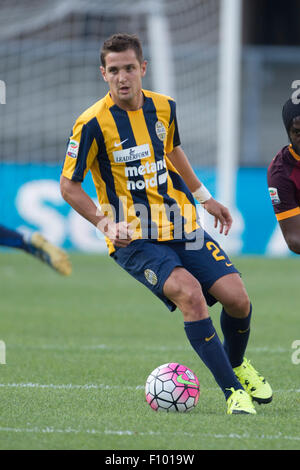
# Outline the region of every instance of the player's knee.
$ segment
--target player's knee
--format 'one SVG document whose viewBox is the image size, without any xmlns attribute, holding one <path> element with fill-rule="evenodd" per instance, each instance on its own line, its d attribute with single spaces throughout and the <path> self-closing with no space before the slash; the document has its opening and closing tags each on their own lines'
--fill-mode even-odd
<svg viewBox="0 0 300 470">
<path fill-rule="evenodd" d="M 250 300 L 246 292 L 247 291 L 240 291 L 242 292 L 236 294 L 227 305 L 223 305 L 227 313 L 232 316 L 240 318 L 245 318 L 249 315 L 250 311 L 250 304 L 251 306 Z"/>
<path fill-rule="evenodd" d="M 202 304 L 203 300 L 204 297 L 200 285 L 199 287 L 197 286 L 198 287 L 187 288 L 183 288 L 181 294 L 182 302 L 188 310 L 195 311 L 199 309 L 199 305 Z"/>
<path fill-rule="evenodd" d="M 189 273 L 182 268 L 175 269 L 172 274 L 165 284 L 164 289 L 164 293 L 169 299 L 173 301 L 183 314 L 185 321 L 196 321 L 208 317 L 206 302 L 200 283 Z"/>
<path fill-rule="evenodd" d="M 180 300 L 178 305 L 183 315 L 185 321 L 197 321 L 206 318 L 208 315 L 206 301 L 204 296 L 200 285 L 198 286 L 190 287 L 186 287 L 182 286 L 181 291 Z"/>
</svg>

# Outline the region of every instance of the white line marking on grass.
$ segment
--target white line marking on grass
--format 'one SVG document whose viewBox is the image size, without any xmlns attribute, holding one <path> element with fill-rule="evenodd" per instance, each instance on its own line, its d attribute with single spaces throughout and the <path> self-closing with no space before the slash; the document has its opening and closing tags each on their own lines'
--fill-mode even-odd
<svg viewBox="0 0 300 470">
<path fill-rule="evenodd" d="M 20 345 L 14 344 L 16 345 L 10 345 L 10 349 L 24 350 L 32 351 L 30 350 L 55 351 L 72 351 L 76 350 L 76 351 L 102 350 L 107 349 L 111 351 L 115 349 L 119 350 L 118 346 L 114 347 L 108 346 L 104 344 L 88 345 L 61 345 L 57 344 L 29 345 Z"/>
<path fill-rule="evenodd" d="M 73 384 L 44 384 L 34 383 L 28 382 L 30 383 L 0 383 L 0 388 L 26 388 L 49 389 L 56 389 L 79 390 L 88 390 L 92 389 L 99 390 L 108 389 L 106 390 L 117 389 L 121 389 L 138 390 L 142 388 L 144 389 L 144 386 L 138 385 L 139 386 L 116 385 L 94 384 L 85 384 L 81 385 Z"/>
<path fill-rule="evenodd" d="M 143 385 L 132 386 L 128 385 L 117 385 L 95 384 L 46 384 L 34 383 L 28 382 L 30 383 L 0 383 L 0 388 L 29 388 L 44 389 L 81 390 L 111 390 L 115 389 L 138 390 L 144 390 L 145 386 Z M 272 391 L 275 393 L 300 393 L 300 389 L 278 389 Z M 216 391 L 220 389 L 217 387 L 211 387 L 209 388 L 203 388 L 203 392 L 212 391 Z"/>
<path fill-rule="evenodd" d="M 99 344 L 89 345 L 58 345 L 44 344 L 42 345 L 11 345 L 9 349 L 34 350 L 41 350 L 48 351 L 46 350 L 59 351 L 90 351 L 105 350 L 111 352 L 130 351 L 141 350 L 141 345 L 135 345 L 127 346 Z M 176 346 L 143 346 L 143 350 L 149 352 L 173 352 L 190 351 L 190 347 L 188 345 Z M 286 353 L 290 353 L 290 348 L 286 348 L 279 346 L 274 348 L 270 348 L 266 346 L 250 347 L 247 350 L 251 353 L 281 354 Z"/>
<path fill-rule="evenodd" d="M 290 349 L 288 348 L 284 348 L 279 346 L 275 348 L 271 348 L 264 346 L 262 347 L 253 347 L 248 349 L 250 351 L 248 352 L 260 353 L 264 352 L 272 354 L 285 353 L 290 352 Z"/>
<path fill-rule="evenodd" d="M 128 430 L 112 430 L 106 429 L 102 430 L 94 429 L 77 429 L 68 427 L 63 429 L 57 428 L 51 426 L 47 426 L 42 428 L 36 427 L 31 428 L 13 427 L 0 427 L 0 432 L 21 433 L 29 433 L 52 434 L 58 433 L 59 434 L 77 434 L 106 435 L 129 436 L 160 436 L 165 434 L 158 431 L 151 431 L 143 432 Z M 194 438 L 201 437 L 208 437 L 214 439 L 236 439 L 241 440 L 245 439 L 258 440 L 266 439 L 267 440 L 285 440 L 300 441 L 300 436 L 293 436 L 285 435 L 280 432 L 274 435 L 267 435 L 263 434 L 259 435 L 252 435 L 247 433 L 241 434 L 232 433 L 226 434 L 207 434 L 183 432 L 183 433 L 174 432 L 167 435 L 178 436 L 182 436 Z"/>
</svg>

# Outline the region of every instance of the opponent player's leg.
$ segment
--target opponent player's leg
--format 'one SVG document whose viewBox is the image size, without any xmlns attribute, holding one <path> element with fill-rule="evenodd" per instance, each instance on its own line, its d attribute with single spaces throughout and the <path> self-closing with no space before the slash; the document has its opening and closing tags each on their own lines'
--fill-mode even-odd
<svg viewBox="0 0 300 470">
<path fill-rule="evenodd" d="M 71 274 L 72 270 L 72 266 L 68 256 L 65 251 L 49 242 L 45 237 L 39 233 L 35 231 L 32 235 L 28 243 L 28 252 L 39 259 L 47 264 L 56 271 L 61 274 L 67 276 Z"/>
<path fill-rule="evenodd" d="M 239 380 L 250 395 L 255 400 L 259 403 L 269 403 L 272 399 L 272 389 L 265 379 L 259 374 L 245 357 L 246 350 L 250 333 L 250 327 L 252 308 L 246 289 L 239 275 L 234 273 L 220 277 L 208 291 L 223 305 L 220 319 L 222 331 L 224 336 L 224 348 L 228 356 L 235 373 Z"/>
<path fill-rule="evenodd" d="M 2 225 L 0 225 L 0 245 L 13 248 L 20 249 L 27 251 L 27 243 L 23 235 L 17 232 Z"/>
<path fill-rule="evenodd" d="M 24 251 L 36 257 L 47 264 L 62 275 L 69 275 L 72 270 L 71 264 L 66 253 L 63 250 L 47 241 L 42 235 L 36 232 L 30 236 L 26 236 L 16 231 L 12 230 L 0 225 L 0 245 L 23 250 Z"/>
<path fill-rule="evenodd" d="M 255 410 L 245 393 L 243 387 L 237 379 L 233 371 L 229 361 L 208 313 L 207 305 L 200 284 L 195 277 L 182 267 L 176 267 L 171 273 L 164 285 L 163 289 L 164 295 L 170 299 L 183 313 L 185 329 L 186 334 L 193 348 L 214 376 L 216 381 L 224 393 L 226 400 L 230 400 L 228 408 L 228 413 L 248 413 L 255 414 Z"/>
</svg>

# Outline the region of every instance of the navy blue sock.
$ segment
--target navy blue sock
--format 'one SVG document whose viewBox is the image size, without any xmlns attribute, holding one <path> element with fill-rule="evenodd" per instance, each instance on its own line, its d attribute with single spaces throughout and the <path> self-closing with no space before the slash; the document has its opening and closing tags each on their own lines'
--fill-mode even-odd
<svg viewBox="0 0 300 470">
<path fill-rule="evenodd" d="M 250 312 L 247 318 L 235 318 L 228 315 L 224 308 L 222 310 L 220 320 L 222 330 L 224 337 L 224 341 L 223 345 L 226 352 L 228 356 L 230 362 L 233 368 L 240 366 L 243 361 L 244 356 L 248 342 L 250 331 L 250 324 L 252 311 L 252 307 L 250 303 Z"/>
<path fill-rule="evenodd" d="M 0 226 L 0 245 L 15 248 L 21 249 L 26 251 L 30 251 L 30 248 L 25 240 L 23 235 L 13 230 L 11 230 L 1 225 Z"/>
<path fill-rule="evenodd" d="M 230 388 L 239 389 L 244 389 L 234 374 L 234 373 L 226 353 L 213 325 L 211 318 L 206 318 L 206 319 L 193 322 L 184 322 L 184 326 L 186 334 L 191 344 L 195 351 L 212 373 L 216 381 L 224 393 L 226 400 L 231 394 Z"/>
</svg>

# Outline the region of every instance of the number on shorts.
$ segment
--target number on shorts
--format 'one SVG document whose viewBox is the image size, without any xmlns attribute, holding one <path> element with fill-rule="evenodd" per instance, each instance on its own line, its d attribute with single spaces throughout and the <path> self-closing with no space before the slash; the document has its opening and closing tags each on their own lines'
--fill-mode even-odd
<svg viewBox="0 0 300 470">
<path fill-rule="evenodd" d="M 225 256 L 221 255 L 219 255 L 220 251 L 220 249 L 214 242 L 210 241 L 209 240 L 206 244 L 207 249 L 210 251 L 212 251 L 212 254 L 216 261 L 218 261 L 225 260 Z"/>
</svg>

